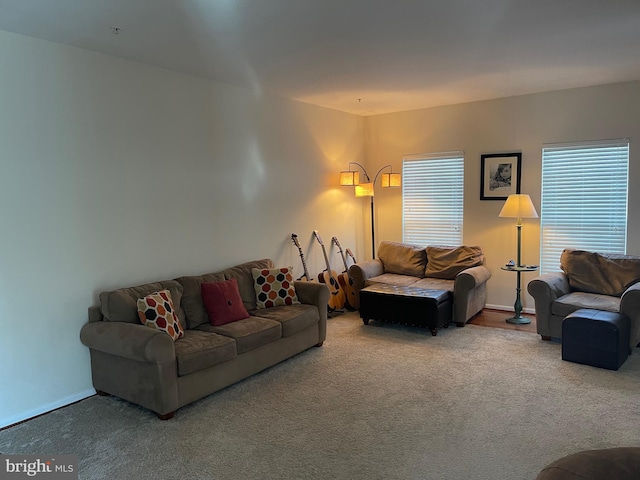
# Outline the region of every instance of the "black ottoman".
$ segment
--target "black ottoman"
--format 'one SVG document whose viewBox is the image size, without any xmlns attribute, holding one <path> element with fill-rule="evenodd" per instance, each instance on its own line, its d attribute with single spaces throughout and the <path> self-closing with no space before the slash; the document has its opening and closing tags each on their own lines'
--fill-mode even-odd
<svg viewBox="0 0 640 480">
<path fill-rule="evenodd" d="M 447 329 L 452 315 L 452 297 L 451 292 L 446 290 L 428 289 L 379 283 L 377 283 L 360 290 L 360 315 L 366 326 L 371 318 L 387 322 L 403 323 L 410 325 L 425 326 L 429 329 L 432 335 L 436 336 L 440 325 Z"/>
<path fill-rule="evenodd" d="M 629 352 L 630 320 L 627 316 L 619 313 L 590 309 L 580 309 L 563 318 L 562 327 L 562 359 L 569 361 L 612 370 L 617 370 L 627 359 Z"/>
</svg>

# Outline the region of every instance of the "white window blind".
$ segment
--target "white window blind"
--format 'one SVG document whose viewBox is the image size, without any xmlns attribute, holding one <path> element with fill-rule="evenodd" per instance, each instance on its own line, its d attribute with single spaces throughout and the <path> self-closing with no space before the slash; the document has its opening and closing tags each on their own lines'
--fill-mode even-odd
<svg viewBox="0 0 640 480">
<path fill-rule="evenodd" d="M 463 152 L 450 152 L 438 154 L 410 155 L 403 158 L 403 242 L 421 245 L 446 245 L 457 246 L 462 244 L 464 160 Z"/>
<path fill-rule="evenodd" d="M 629 140 L 622 139 L 612 141 L 588 142 L 580 144 L 564 144 L 544 145 L 542 153 L 541 247 L 541 273 L 560 271 L 560 257 L 564 248 L 574 248 L 597 252 L 626 253 L 628 172 L 629 154 Z"/>
</svg>

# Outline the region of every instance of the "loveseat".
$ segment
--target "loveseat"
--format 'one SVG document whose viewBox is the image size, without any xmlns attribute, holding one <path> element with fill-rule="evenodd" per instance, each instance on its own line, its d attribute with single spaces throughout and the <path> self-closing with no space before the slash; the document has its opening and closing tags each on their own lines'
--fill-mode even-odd
<svg viewBox="0 0 640 480">
<path fill-rule="evenodd" d="M 579 309 L 591 309 L 622 313 L 630 317 L 630 348 L 633 349 L 640 341 L 640 257 L 625 255 L 600 253 L 574 249 L 565 249 L 561 255 L 560 262 L 561 272 L 546 273 L 530 281 L 527 286 L 527 291 L 534 298 L 537 330 L 543 340 L 562 337 L 562 321 L 566 316 Z"/>
<path fill-rule="evenodd" d="M 484 308 L 486 297 L 486 283 L 492 275 L 485 265 L 482 248 L 475 246 L 450 247 L 446 246 L 430 246 L 424 247 L 398 242 L 382 241 L 379 246 L 377 259 L 359 262 L 350 267 L 349 275 L 356 293 L 356 307 L 359 307 L 359 293 L 363 288 L 378 283 L 390 284 L 397 286 L 407 286 L 425 289 L 447 290 L 453 293 L 453 305 L 452 320 L 458 326 L 464 326 L 470 319 Z"/>
<path fill-rule="evenodd" d="M 89 322 L 81 329 L 81 340 L 90 350 L 92 381 L 98 394 L 111 394 L 154 411 L 162 419 L 171 418 L 177 409 L 280 362 L 313 346 L 321 346 L 326 336 L 328 289 L 324 284 L 308 282 L 293 282 L 294 301 L 269 308 L 257 308 L 268 304 L 256 292 L 256 272 L 275 268 L 272 260 L 265 259 L 244 263 L 219 272 L 195 276 L 188 276 L 100 293 L 100 305 L 89 308 Z M 140 299 L 157 298 L 156 291 L 170 297 L 180 325 L 174 328 L 183 332 L 182 337 L 175 340 L 166 332 L 141 324 L 143 314 L 139 313 Z M 248 318 L 212 326 L 210 302 L 203 296 L 204 288 L 225 289 L 236 284 L 232 293 L 223 290 L 223 302 L 218 311 L 224 312 L 226 307 L 246 311 Z"/>
</svg>

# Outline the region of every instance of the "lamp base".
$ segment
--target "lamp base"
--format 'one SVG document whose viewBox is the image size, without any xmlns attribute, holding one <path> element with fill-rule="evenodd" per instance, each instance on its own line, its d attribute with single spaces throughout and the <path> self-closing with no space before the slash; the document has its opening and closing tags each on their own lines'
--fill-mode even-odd
<svg viewBox="0 0 640 480">
<path fill-rule="evenodd" d="M 516 324 L 530 324 L 531 320 L 525 317 L 519 316 L 515 316 L 513 317 L 507 318 L 506 321 L 507 323 Z"/>
</svg>

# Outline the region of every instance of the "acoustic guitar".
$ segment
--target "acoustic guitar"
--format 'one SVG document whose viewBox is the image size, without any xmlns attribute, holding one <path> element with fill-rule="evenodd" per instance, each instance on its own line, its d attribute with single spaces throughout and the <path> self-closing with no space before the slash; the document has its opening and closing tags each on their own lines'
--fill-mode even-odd
<svg viewBox="0 0 640 480">
<path fill-rule="evenodd" d="M 358 307 L 352 302 L 356 295 L 355 291 L 353 288 L 353 283 L 350 278 L 348 271 L 348 266 L 346 257 L 340 244 L 336 236 L 332 237 L 332 241 L 336 246 L 341 256 L 344 266 L 344 271 L 338 275 L 338 280 L 345 294 L 345 307 L 350 310 L 354 310 Z M 351 293 L 349 290 L 351 287 Z"/>
<path fill-rule="evenodd" d="M 331 312 L 344 307 L 346 300 L 346 296 L 339 283 L 336 272 L 332 270 L 326 251 L 325 246 L 317 230 L 314 230 L 313 234 L 320 245 L 321 245 L 326 265 L 326 269 L 322 272 L 318 274 L 318 281 L 327 285 L 329 289 L 330 293 L 328 304 Z"/>
<path fill-rule="evenodd" d="M 303 268 L 304 274 L 295 280 L 302 280 L 303 278 L 307 281 L 313 281 L 309 274 L 304 256 L 304 254 L 300 245 L 296 234 L 292 232 L 291 237 L 292 241 L 297 248 L 299 252 L 299 254 Z"/>
<path fill-rule="evenodd" d="M 350 304 L 355 308 L 353 309 L 359 309 L 359 294 L 356 290 L 353 279 L 349 275 L 349 280 L 346 291 L 346 295 L 349 300 Z M 353 264 L 357 263 L 356 259 L 350 248 L 347 247 L 345 251 L 347 256 L 351 257 Z"/>
</svg>

